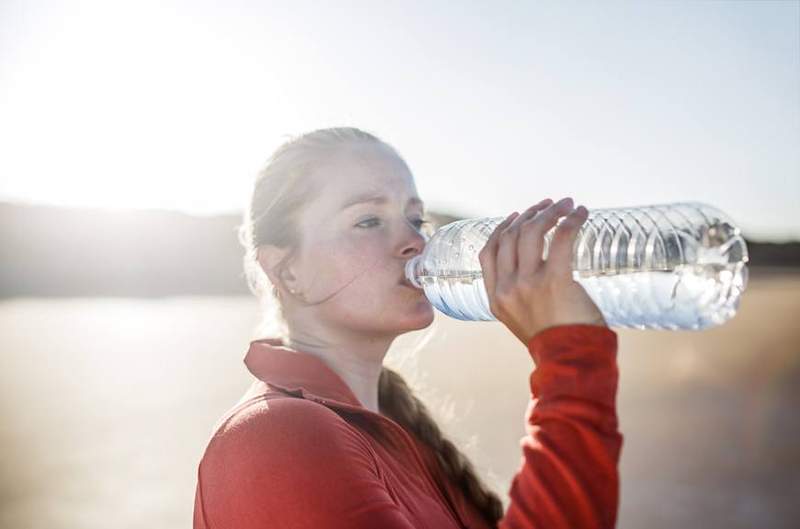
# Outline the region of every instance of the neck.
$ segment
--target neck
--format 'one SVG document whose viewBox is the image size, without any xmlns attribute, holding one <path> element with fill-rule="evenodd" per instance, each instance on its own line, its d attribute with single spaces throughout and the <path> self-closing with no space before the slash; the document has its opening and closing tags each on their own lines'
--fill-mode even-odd
<svg viewBox="0 0 800 529">
<path fill-rule="evenodd" d="M 367 409 L 375 413 L 379 413 L 378 393 L 379 379 L 383 365 L 383 360 L 393 340 L 384 338 L 364 339 L 363 334 L 356 340 L 331 340 L 294 331 L 290 331 L 286 345 L 293 349 L 309 353 L 319 358 L 343 379 L 360 403 Z"/>
</svg>

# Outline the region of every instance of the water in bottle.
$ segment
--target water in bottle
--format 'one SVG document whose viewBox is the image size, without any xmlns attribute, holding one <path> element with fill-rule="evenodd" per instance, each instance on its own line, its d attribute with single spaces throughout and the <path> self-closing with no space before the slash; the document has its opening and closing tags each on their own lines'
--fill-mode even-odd
<svg viewBox="0 0 800 529">
<path fill-rule="evenodd" d="M 669 204 L 589 210 L 589 215 L 577 235 L 573 248 L 572 274 L 599 308 L 609 326 L 646 329 L 698 330 L 721 324 L 734 316 L 747 283 L 747 247 L 740 231 L 729 217 L 714 207 L 698 202 L 683 202 Z M 443 226 L 433 234 L 422 253 L 407 262 L 405 272 L 410 282 L 423 290 L 429 301 L 441 312 L 460 320 L 497 321 L 490 309 L 478 255 L 496 226 L 503 221 L 505 217 L 463 219 Z M 564 217 L 544 236 L 543 259 L 547 258 L 552 235 Z"/>
</svg>

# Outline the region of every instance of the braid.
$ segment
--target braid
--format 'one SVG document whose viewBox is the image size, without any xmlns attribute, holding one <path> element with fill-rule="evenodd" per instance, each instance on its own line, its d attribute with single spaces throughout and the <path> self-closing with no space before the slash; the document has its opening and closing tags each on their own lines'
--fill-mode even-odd
<svg viewBox="0 0 800 529">
<path fill-rule="evenodd" d="M 471 462 L 450 440 L 445 437 L 422 401 L 415 395 L 402 376 L 394 370 L 384 367 L 379 378 L 379 403 L 381 411 L 417 436 L 419 440 L 431 447 L 442 470 L 462 491 L 465 496 L 478 510 L 491 525 L 494 527 L 503 514 L 503 506 L 498 496 L 485 486 L 477 475 Z"/>
</svg>

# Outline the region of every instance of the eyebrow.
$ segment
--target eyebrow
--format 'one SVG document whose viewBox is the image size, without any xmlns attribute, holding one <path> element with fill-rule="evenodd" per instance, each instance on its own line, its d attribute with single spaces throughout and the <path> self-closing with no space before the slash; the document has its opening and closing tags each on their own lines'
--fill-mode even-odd
<svg viewBox="0 0 800 529">
<path fill-rule="evenodd" d="M 365 203 L 384 204 L 388 202 L 388 198 L 384 195 L 379 195 L 372 193 L 366 193 L 351 198 L 351 199 L 344 203 L 340 209 L 341 211 L 358 204 Z M 424 209 L 424 202 L 416 197 L 412 197 L 406 202 L 409 204 L 416 204 L 423 205 Z"/>
</svg>

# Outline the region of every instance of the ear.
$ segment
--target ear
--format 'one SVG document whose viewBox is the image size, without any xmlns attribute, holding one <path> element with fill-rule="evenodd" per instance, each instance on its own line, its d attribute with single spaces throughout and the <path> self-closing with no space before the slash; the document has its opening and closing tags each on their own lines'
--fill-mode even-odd
<svg viewBox="0 0 800 529">
<path fill-rule="evenodd" d="M 257 252 L 257 261 L 268 277 L 271 283 L 277 287 L 282 284 L 289 288 L 296 288 L 297 279 L 291 266 L 291 261 L 286 263 L 278 270 L 277 266 L 286 257 L 289 252 L 289 248 L 282 248 L 272 245 L 263 245 L 258 247 Z"/>
</svg>

